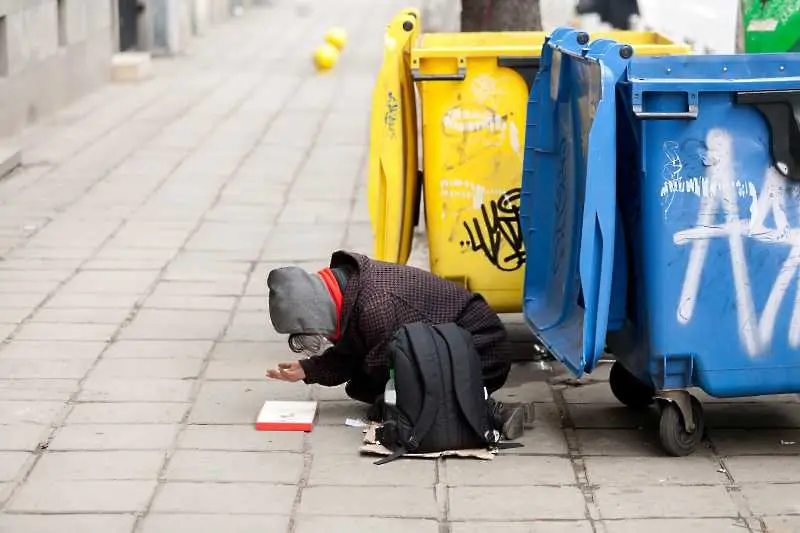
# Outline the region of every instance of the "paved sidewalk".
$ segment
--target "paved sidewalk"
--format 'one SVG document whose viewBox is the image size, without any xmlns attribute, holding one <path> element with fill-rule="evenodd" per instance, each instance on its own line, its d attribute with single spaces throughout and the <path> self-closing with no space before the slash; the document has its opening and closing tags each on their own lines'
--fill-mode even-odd
<svg viewBox="0 0 800 533">
<path fill-rule="evenodd" d="M 532 364 L 517 366 L 504 396 L 538 402 L 536 427 L 523 437 L 524 446 L 486 463 L 468 460 L 400 461 L 379 468 L 357 454 L 361 431 L 343 426 L 346 417 L 365 414 L 339 390 L 270 382 L 264 370 L 291 357 L 284 340 L 271 331 L 266 314 L 265 275 L 271 267 L 291 263 L 313 268 L 323 266 L 333 248 L 372 250 L 364 187 L 370 96 L 386 22 L 406 2 L 358 0 L 279 1 L 214 30 L 181 59 L 157 61 L 155 78 L 140 85 L 109 85 L 23 136 L 25 166 L 0 184 L 0 357 L 0 533 L 360 532 L 471 533 L 536 531 L 546 533 L 715 531 L 800 531 L 800 508 L 800 412 L 795 395 L 754 403 L 706 402 L 711 441 L 695 457 L 666 459 L 655 445 L 655 413 L 629 413 L 611 397 L 602 370 L 580 385 Z M 322 399 L 319 425 L 308 435 L 255 432 L 252 421 L 264 399 Z M 334 23 L 347 27 L 352 40 L 336 71 L 319 77 L 310 68 L 310 51 Z"/>
</svg>

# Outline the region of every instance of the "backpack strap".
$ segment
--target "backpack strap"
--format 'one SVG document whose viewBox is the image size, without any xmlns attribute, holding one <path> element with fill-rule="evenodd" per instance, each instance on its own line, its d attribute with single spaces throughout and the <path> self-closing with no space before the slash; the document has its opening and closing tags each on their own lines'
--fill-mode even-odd
<svg viewBox="0 0 800 533">
<path fill-rule="evenodd" d="M 515 442 L 499 442 L 492 445 L 492 446 L 500 450 L 519 448 L 524 447 L 524 444 Z"/>
<path fill-rule="evenodd" d="M 482 375 L 477 354 L 469 333 L 455 324 L 443 324 L 437 328 L 447 341 L 450 347 L 449 353 L 453 375 L 453 381 L 457 399 L 462 412 L 470 425 L 477 434 L 483 438 L 488 446 L 501 450 L 523 447 L 522 443 L 508 442 L 495 442 L 488 438 L 488 434 L 494 431 L 492 427 L 486 425 L 486 417 L 481 415 L 485 412 L 487 407 L 484 400 L 474 394 L 475 390 L 483 389 Z M 468 356 L 458 360 L 454 359 L 456 353 L 462 353 Z"/>
<path fill-rule="evenodd" d="M 453 385 L 460 408 L 468 423 L 477 434 L 486 441 L 487 445 L 491 443 L 487 433 L 493 430 L 486 425 L 486 406 L 481 395 L 477 395 L 475 391 L 482 391 L 484 388 L 475 348 L 467 331 L 452 323 L 440 325 L 435 327 L 448 345 L 448 354 L 450 358 L 453 377 Z"/>
<path fill-rule="evenodd" d="M 407 452 L 406 448 L 401 447 L 396 450 L 392 451 L 390 455 L 382 458 L 373 462 L 374 465 L 381 465 L 386 464 L 392 462 L 406 454 Z"/>
<path fill-rule="evenodd" d="M 424 391 L 424 397 L 420 413 L 414 426 L 404 440 L 408 443 L 408 451 L 413 451 L 420 443 L 428 433 L 434 421 L 440 405 L 441 385 L 441 368 L 438 358 L 435 339 L 430 326 L 420 323 L 406 325 L 413 354 L 416 360 L 423 383 Z"/>
</svg>

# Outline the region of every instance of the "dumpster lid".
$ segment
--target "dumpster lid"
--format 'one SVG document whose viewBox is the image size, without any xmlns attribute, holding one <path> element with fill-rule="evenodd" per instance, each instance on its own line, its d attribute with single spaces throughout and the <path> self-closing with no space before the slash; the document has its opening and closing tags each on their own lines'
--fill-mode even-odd
<svg viewBox="0 0 800 533">
<path fill-rule="evenodd" d="M 611 299 L 616 229 L 616 138 L 615 86 L 624 71 L 625 55 L 630 55 L 630 47 L 599 39 L 587 47 L 588 35 L 569 29 L 555 30 L 544 47 L 541 68 L 530 96 L 521 204 L 526 249 L 530 250 L 527 260 L 523 307 L 526 321 L 557 358 L 577 375 L 592 371 L 604 351 Z M 611 62 L 602 60 L 607 54 Z"/>
<path fill-rule="evenodd" d="M 464 33 L 430 33 L 420 36 L 412 49 L 412 59 L 442 57 L 448 58 L 457 57 L 522 57 L 526 56 L 539 57 L 546 36 L 545 32 L 466 32 Z"/>
<path fill-rule="evenodd" d="M 692 45 L 677 43 L 665 35 L 659 33 L 654 31 L 642 31 L 616 30 L 618 31 L 600 32 L 590 32 L 590 40 L 601 39 L 605 39 L 615 41 L 621 44 L 631 45 L 634 48 L 636 57 L 647 56 L 659 56 L 689 54 L 692 52 Z"/>
<path fill-rule="evenodd" d="M 428 58 L 477 57 L 536 57 L 540 55 L 547 36 L 546 32 L 480 32 L 444 33 L 423 34 L 417 39 L 412 48 L 412 59 Z M 609 39 L 633 46 L 637 54 L 646 56 L 659 55 L 689 54 L 692 50 L 690 45 L 676 43 L 664 35 L 653 31 L 611 31 L 607 32 L 592 32 L 589 39 Z"/>
<path fill-rule="evenodd" d="M 368 203 L 375 241 L 375 259 L 404 264 L 410 255 L 414 228 L 419 206 L 420 183 L 418 172 L 416 102 L 414 89 L 410 74 L 409 56 L 410 48 L 419 28 L 419 12 L 409 8 L 396 16 L 388 26 L 385 37 L 383 62 L 375 83 L 372 99 L 368 180 Z"/>
</svg>

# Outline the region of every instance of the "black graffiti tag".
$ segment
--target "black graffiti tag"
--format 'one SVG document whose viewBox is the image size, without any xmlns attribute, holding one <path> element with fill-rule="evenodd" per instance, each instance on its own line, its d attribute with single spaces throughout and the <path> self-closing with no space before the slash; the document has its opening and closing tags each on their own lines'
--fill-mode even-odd
<svg viewBox="0 0 800 533">
<path fill-rule="evenodd" d="M 524 265 L 526 255 L 521 230 L 519 210 L 520 188 L 515 188 L 508 191 L 495 200 L 481 206 L 481 216 L 473 218 L 470 223 L 463 223 L 468 235 L 468 240 L 461 244 L 471 246 L 472 251 L 481 251 L 491 263 L 501 271 L 516 271 Z"/>
<path fill-rule="evenodd" d="M 388 129 L 390 138 L 393 139 L 396 137 L 396 126 L 399 107 L 399 103 L 393 93 L 390 90 L 387 95 L 387 99 L 384 117 L 384 124 Z"/>
</svg>

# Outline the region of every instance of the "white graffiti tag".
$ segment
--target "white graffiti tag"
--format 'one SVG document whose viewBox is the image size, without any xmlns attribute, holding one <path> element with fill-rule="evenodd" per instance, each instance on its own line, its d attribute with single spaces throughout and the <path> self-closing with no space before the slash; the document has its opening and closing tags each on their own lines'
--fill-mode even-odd
<svg viewBox="0 0 800 533">
<path fill-rule="evenodd" d="M 696 227 L 675 233 L 674 242 L 679 245 L 692 244 L 677 312 L 677 320 L 684 325 L 690 322 L 694 313 L 702 275 L 711 239 L 728 239 L 736 300 L 737 319 L 741 340 L 747 353 L 752 357 L 765 353 L 770 347 L 779 310 L 791 283 L 797 278 L 800 267 L 800 229 L 791 228 L 786 213 L 787 192 L 785 179 L 771 167 L 766 171 L 760 192 L 756 193 L 753 185 L 742 187 L 733 177 L 733 144 L 729 134 L 722 130 L 711 130 L 707 136 L 706 143 L 709 153 L 715 163 L 707 168 L 705 179 L 715 194 L 702 194 Z M 789 247 L 789 253 L 775 279 L 760 318 L 757 314 L 752 293 L 750 276 L 745 249 L 745 239 Z M 800 284 L 798 284 L 788 335 L 789 344 L 793 348 L 800 347 Z M 743 219 L 739 215 L 738 198 L 749 195 L 752 199 L 749 211 Z M 772 215 L 773 227 L 767 227 L 768 215 Z M 718 224 L 717 215 L 724 214 L 724 222 Z"/>
</svg>

